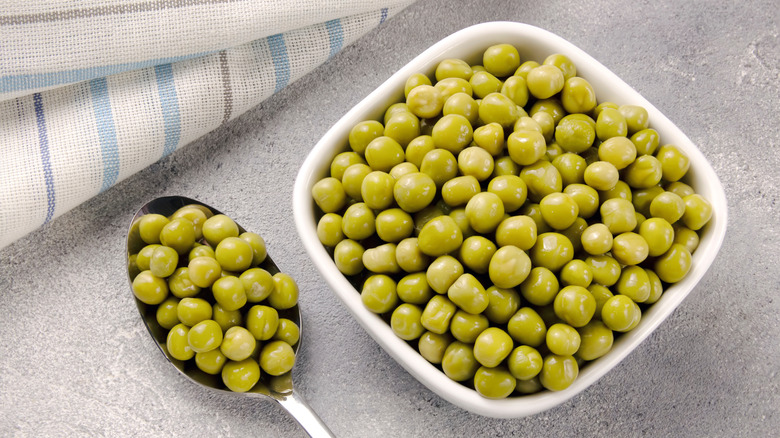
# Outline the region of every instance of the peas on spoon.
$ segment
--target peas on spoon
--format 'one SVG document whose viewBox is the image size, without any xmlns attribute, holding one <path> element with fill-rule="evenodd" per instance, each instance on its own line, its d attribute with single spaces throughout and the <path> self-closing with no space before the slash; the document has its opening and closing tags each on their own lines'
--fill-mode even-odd
<svg viewBox="0 0 780 438">
<path fill-rule="evenodd" d="M 301 343 L 301 317 L 297 299 L 297 288 L 290 277 L 282 273 L 265 251 L 265 245 L 261 238 L 236 224 L 234 230 L 229 219 L 213 208 L 193 199 L 178 196 L 156 198 L 142 206 L 133 217 L 127 237 L 128 276 L 138 310 L 150 334 L 165 357 L 185 376 L 194 382 L 212 389 L 257 398 L 268 397 L 279 403 L 301 426 L 311 436 L 334 436 L 330 430 L 294 388 L 291 374 L 296 355 Z M 237 271 L 223 271 L 216 274 L 208 269 L 215 252 L 217 261 L 222 258 L 221 252 L 234 255 L 231 261 L 239 260 L 233 268 L 252 274 L 248 280 L 262 284 L 265 275 L 271 286 L 283 292 L 263 297 L 262 287 L 255 287 L 249 292 L 230 293 L 242 283 L 224 285 L 223 279 L 241 277 Z M 182 273 L 195 259 L 199 259 L 194 265 L 201 266 L 198 285 L 193 284 Z M 271 338 L 256 341 L 258 325 L 266 328 L 274 323 L 279 327 Z M 249 262 L 242 262 L 241 243 L 229 239 L 242 235 L 252 249 Z M 221 295 L 230 295 L 227 300 L 203 290 L 216 284 Z M 218 227 L 204 226 L 206 218 L 217 217 Z M 213 242 L 227 240 L 231 244 L 220 247 Z M 174 311 L 179 297 L 186 305 Z M 248 315 L 242 317 L 243 309 L 249 309 Z M 258 358 L 255 346 L 262 348 Z M 154 274 L 168 274 L 167 279 Z M 215 251 L 208 251 L 210 243 Z"/>
</svg>

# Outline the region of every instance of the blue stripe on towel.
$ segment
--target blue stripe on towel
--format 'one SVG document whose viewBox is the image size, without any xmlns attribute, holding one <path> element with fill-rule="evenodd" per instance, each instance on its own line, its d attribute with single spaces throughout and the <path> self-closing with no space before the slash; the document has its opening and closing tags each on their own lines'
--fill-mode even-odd
<svg viewBox="0 0 780 438">
<path fill-rule="evenodd" d="M 274 66 L 276 81 L 274 93 L 278 92 L 288 84 L 290 77 L 290 73 L 289 60 L 283 34 L 276 34 L 267 38 Z"/>
<path fill-rule="evenodd" d="M 161 64 L 165 64 L 207 55 L 215 52 L 203 52 L 181 56 L 153 59 L 144 61 L 91 67 L 62 71 L 42 73 L 10 75 L 0 77 L 0 93 L 6 93 L 16 91 L 48 87 L 84 81 L 132 70 L 148 67 Z"/>
<path fill-rule="evenodd" d="M 342 24 L 340 19 L 335 19 L 326 22 L 325 25 L 328 32 L 330 47 L 329 59 L 333 57 L 337 53 L 340 51 L 343 45 L 343 31 Z"/>
<path fill-rule="evenodd" d="M 53 217 L 56 205 L 56 199 L 51 162 L 50 158 L 49 147 L 42 97 L 40 93 L 33 93 L 34 107 L 38 132 L 39 141 L 42 165 L 46 187 L 47 201 L 47 210 L 44 223 L 48 223 Z"/>
<path fill-rule="evenodd" d="M 161 110 L 163 118 L 163 122 L 165 139 L 163 157 L 164 157 L 175 151 L 179 143 L 181 130 L 180 110 L 176 88 L 171 64 L 166 64 L 162 65 L 158 65 L 154 68 L 160 101 Z"/>
<path fill-rule="evenodd" d="M 115 127 L 113 119 L 106 78 L 98 78 L 90 81 L 89 85 L 92 97 L 94 111 L 101 149 L 101 153 L 103 164 L 103 180 L 100 192 L 104 191 L 111 187 L 117 180 L 119 172 L 119 153 Z"/>
<path fill-rule="evenodd" d="M 381 11 L 380 24 L 381 24 L 387 19 L 388 15 L 388 8 L 386 7 L 384 8 L 382 8 Z"/>
</svg>

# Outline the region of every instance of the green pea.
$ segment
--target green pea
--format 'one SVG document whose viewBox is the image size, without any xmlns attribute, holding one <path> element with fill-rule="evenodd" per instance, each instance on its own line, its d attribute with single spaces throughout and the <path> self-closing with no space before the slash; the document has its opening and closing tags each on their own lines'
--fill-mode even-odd
<svg viewBox="0 0 780 438">
<path fill-rule="evenodd" d="M 540 207 L 542 216 L 546 223 L 556 230 L 562 230 L 567 228 L 572 225 L 578 216 L 579 210 L 578 204 L 568 195 L 564 193 L 552 193 L 545 196 L 540 202 Z"/>
<path fill-rule="evenodd" d="M 493 367 L 486 367 L 482 366 L 476 372 L 474 378 L 474 387 L 477 392 L 484 397 L 490 399 L 503 399 L 509 396 L 515 390 L 516 384 L 516 378 L 509 372 L 507 368 L 503 366 Z"/>
<path fill-rule="evenodd" d="M 165 279 L 155 276 L 151 271 L 147 270 L 137 275 L 132 282 L 132 289 L 135 296 L 138 300 L 146 304 L 153 305 L 162 303 L 167 297 L 169 292 L 168 285 Z"/>
<path fill-rule="evenodd" d="M 339 271 L 346 275 L 355 275 L 362 271 L 364 267 L 362 260 L 364 249 L 361 244 L 351 239 L 345 239 L 338 243 L 334 249 L 334 261 Z"/>
<path fill-rule="evenodd" d="M 260 367 L 256 361 L 250 357 L 242 361 L 228 361 L 224 366 L 221 373 L 223 382 L 232 392 L 246 392 L 250 390 L 256 385 L 260 378 Z"/>
<path fill-rule="evenodd" d="M 529 130 L 516 130 L 510 134 L 507 140 L 507 151 L 510 157 L 517 163 L 524 166 L 535 163 L 544 156 L 546 149 L 546 142 L 541 132 Z"/>
<path fill-rule="evenodd" d="M 593 279 L 593 274 L 588 264 L 584 260 L 574 259 L 566 264 L 561 270 L 559 274 L 561 283 L 567 286 L 573 285 L 587 288 L 591 283 Z"/>
<path fill-rule="evenodd" d="M 446 294 L 449 289 L 464 272 L 464 269 L 461 263 L 453 257 L 448 255 L 442 255 L 434 260 L 428 267 L 426 272 L 427 276 L 427 280 L 432 289 L 437 293 L 442 294 Z"/>
<path fill-rule="evenodd" d="M 228 237 L 238 237 L 239 231 L 237 224 L 229 217 L 222 214 L 218 214 L 207 219 L 203 224 L 202 229 L 202 233 L 208 244 L 215 248 L 222 240 Z M 187 249 L 191 248 L 191 243 Z"/>
<path fill-rule="evenodd" d="M 522 63 L 515 72 L 514 74 L 521 77 L 526 78 L 529 71 L 536 67 L 540 65 L 537 61 L 529 60 Z"/>
<path fill-rule="evenodd" d="M 480 333 L 489 327 L 489 322 L 486 316 L 479 314 L 473 314 L 463 310 L 457 310 L 453 316 L 450 323 L 450 332 L 456 340 L 466 343 L 474 343 Z"/>
<path fill-rule="evenodd" d="M 139 219 L 138 226 L 140 236 L 143 241 L 148 244 L 160 244 L 160 234 L 162 230 L 170 221 L 167 217 L 159 214 L 145 214 Z"/>
<path fill-rule="evenodd" d="M 300 329 L 296 323 L 291 320 L 284 318 L 280 318 L 277 331 L 272 338 L 274 340 L 280 340 L 285 342 L 294 347 L 298 342 L 300 338 Z"/>
<path fill-rule="evenodd" d="M 228 359 L 226 357 L 218 348 L 207 352 L 199 353 L 195 353 L 195 363 L 198 368 L 208 374 L 215 375 L 220 374 L 224 365 Z"/>
<path fill-rule="evenodd" d="M 216 258 L 214 250 L 210 247 L 206 245 L 202 245 L 196 243 L 196 245 L 192 248 L 188 254 L 188 262 L 197 257 L 205 256 L 204 257 Z"/>
<path fill-rule="evenodd" d="M 490 261 L 497 248 L 495 243 L 488 239 L 482 236 L 475 235 L 465 239 L 459 250 L 459 257 L 464 265 L 476 273 L 481 274 L 487 273 Z"/>
<path fill-rule="evenodd" d="M 669 250 L 657 259 L 654 264 L 654 271 L 663 282 L 670 283 L 676 283 L 683 279 L 687 274 L 691 267 L 691 255 L 687 248 L 680 244 L 676 243 L 671 246 Z"/>
<path fill-rule="evenodd" d="M 520 304 L 520 295 L 514 289 L 500 288 L 495 286 L 491 286 L 486 290 L 489 300 L 488 306 L 483 312 L 490 322 L 498 324 L 503 324 L 509 321 L 511 317 L 515 314 Z"/>
<path fill-rule="evenodd" d="M 644 302 L 649 298 L 651 291 L 651 286 L 649 278 L 646 272 L 643 268 L 636 266 L 626 266 L 622 271 L 619 279 L 616 285 L 616 289 L 617 293 L 627 296 L 635 302 L 640 303 Z"/>
<path fill-rule="evenodd" d="M 488 185 L 487 191 L 496 194 L 501 200 L 506 212 L 512 212 L 520 208 L 525 202 L 527 198 L 527 187 L 525 183 L 519 176 L 513 175 L 503 175 L 492 178 Z"/>
<path fill-rule="evenodd" d="M 382 274 L 376 274 L 367 278 L 363 286 L 361 293 L 361 299 L 366 308 L 375 313 L 379 314 L 387 312 L 395 308 L 398 301 L 395 281 L 389 276 Z"/>
<path fill-rule="evenodd" d="M 259 364 L 263 371 L 273 376 L 280 376 L 290 371 L 294 365 L 295 361 L 295 355 L 294 351 L 290 345 L 283 341 L 273 341 L 263 346 L 261 351 Z"/>
<path fill-rule="evenodd" d="M 194 357 L 195 353 L 190 346 L 188 342 L 188 335 L 190 328 L 184 324 L 177 324 L 169 331 L 166 340 L 166 349 L 170 356 L 177 360 L 184 361 L 188 360 Z"/>
<path fill-rule="evenodd" d="M 526 381 L 534 378 L 541 372 L 543 364 L 543 360 L 539 352 L 531 346 L 525 345 L 521 345 L 514 349 L 507 359 L 507 363 L 509 371 L 516 379 Z"/>
<path fill-rule="evenodd" d="M 539 235 L 536 243 L 530 252 L 531 259 L 535 266 L 545 267 L 554 272 L 558 271 L 567 263 L 574 258 L 574 250 L 570 240 L 560 233 L 549 232 Z"/>
<path fill-rule="evenodd" d="M 402 146 L 397 141 L 390 137 L 386 136 L 382 136 L 376 138 L 369 143 L 365 151 L 365 158 L 367 163 L 373 170 L 377 171 L 388 172 L 394 166 L 404 161 L 404 151 Z"/>
<path fill-rule="evenodd" d="M 549 194 L 562 191 L 562 180 L 561 175 L 557 168 L 551 163 L 546 161 L 540 160 L 533 164 L 523 167 L 519 175 L 526 185 L 528 192 L 528 198 L 534 202 L 538 202 L 545 196 Z"/>
<path fill-rule="evenodd" d="M 341 181 L 343 177 L 345 170 L 353 164 L 365 164 L 365 161 L 360 154 L 353 151 L 345 151 L 336 155 L 331 162 L 330 171 L 330 176 Z"/>
<path fill-rule="evenodd" d="M 423 158 L 420 168 L 421 172 L 428 175 L 435 183 L 437 187 L 441 187 L 445 183 L 455 177 L 458 173 L 457 160 L 450 150 L 436 148 L 430 151 Z"/>
<path fill-rule="evenodd" d="M 418 244 L 418 239 L 415 237 L 408 237 L 397 244 L 395 254 L 398 265 L 401 269 L 407 272 L 418 272 L 424 270 L 429 264 L 430 258 L 421 251 Z"/>
<path fill-rule="evenodd" d="M 364 155 L 366 148 L 371 141 L 383 135 L 384 131 L 384 126 L 380 122 L 373 120 L 358 122 L 350 131 L 348 138 L 349 145 L 353 151 L 361 155 Z"/>
<path fill-rule="evenodd" d="M 390 323 L 391 328 L 396 335 L 402 339 L 409 341 L 419 338 L 425 330 L 421 323 L 422 309 L 415 305 L 407 303 L 404 303 L 395 308 L 391 316 Z"/>
<path fill-rule="evenodd" d="M 494 167 L 494 160 L 490 153 L 478 146 L 472 146 L 464 149 L 459 153 L 457 158 L 458 162 L 458 167 L 462 175 L 475 177 L 478 181 L 484 181 L 492 175 Z"/>
<path fill-rule="evenodd" d="M 234 326 L 225 331 L 224 337 L 219 349 L 226 358 L 235 361 L 241 361 L 250 357 L 255 350 L 257 345 L 256 337 L 250 331 L 243 327 L 238 326 Z"/>
<path fill-rule="evenodd" d="M 273 275 L 274 287 L 270 295 L 268 296 L 267 301 L 274 308 L 282 310 L 291 308 L 297 304 L 299 292 L 298 287 L 294 279 L 286 273 L 279 272 Z"/>
<path fill-rule="evenodd" d="M 463 150 L 467 146 L 471 143 L 473 136 L 472 126 L 464 116 L 457 114 L 449 114 L 440 118 L 433 127 L 432 136 L 436 148 L 444 149 L 456 154 Z"/>
<path fill-rule="evenodd" d="M 456 311 L 456 306 L 445 295 L 436 295 L 426 304 L 421 317 L 421 324 L 429 331 L 439 334 L 443 334 L 447 332 L 452 318 Z"/>
<path fill-rule="evenodd" d="M 520 344 L 536 347 L 541 346 L 545 341 L 547 332 L 547 328 L 542 318 L 536 311 L 529 307 L 523 307 L 518 310 L 509 320 L 507 324 L 507 331 L 514 341 Z"/>
<path fill-rule="evenodd" d="M 581 242 L 584 250 L 591 255 L 599 255 L 604 254 L 611 249 L 613 241 L 613 235 L 607 226 L 602 223 L 594 223 L 594 224 L 585 229 L 581 237 Z"/>
<path fill-rule="evenodd" d="M 658 301 L 661 297 L 663 293 L 663 285 L 661 282 L 660 278 L 653 270 L 649 269 L 645 269 L 649 279 L 651 289 L 650 296 L 645 300 L 645 304 L 652 304 Z"/>
<path fill-rule="evenodd" d="M 591 293 L 596 301 L 596 311 L 593 317 L 595 321 L 596 320 L 600 320 L 601 318 L 603 307 L 608 299 L 614 296 L 610 289 L 602 285 L 596 283 L 592 283 L 588 288 Z"/>
<path fill-rule="evenodd" d="M 661 186 L 654 186 L 642 189 L 635 189 L 632 193 L 632 203 L 634 206 L 636 211 L 646 216 L 650 216 L 649 206 L 654 198 L 665 191 Z"/>
<path fill-rule="evenodd" d="M 655 186 L 661 181 L 662 175 L 662 165 L 658 159 L 651 155 L 641 155 L 634 162 L 627 166 L 624 172 L 624 179 L 627 184 L 633 188 L 638 189 L 645 189 Z"/>
<path fill-rule="evenodd" d="M 577 352 L 581 343 L 581 339 L 579 333 L 571 326 L 566 324 L 558 323 L 550 326 L 546 334 L 546 345 L 550 352 L 554 354 L 568 356 L 572 355 Z"/>
<path fill-rule="evenodd" d="M 345 238 L 342 228 L 342 216 L 334 213 L 327 213 L 320 218 L 317 225 L 317 234 L 320 241 L 323 245 L 330 247 L 335 247 L 339 242 Z"/>
<path fill-rule="evenodd" d="M 607 255 L 595 255 L 586 258 L 585 261 L 590 268 L 593 275 L 593 281 L 598 284 L 609 287 L 615 284 L 619 278 L 621 270 L 620 263 L 612 257 Z"/>
<path fill-rule="evenodd" d="M 482 192 L 473 196 L 468 202 L 465 209 L 471 228 L 480 233 L 488 233 L 495 230 L 504 217 L 504 205 L 499 196 L 491 192 Z"/>
<path fill-rule="evenodd" d="M 685 203 L 680 196 L 672 192 L 667 191 L 656 196 L 651 202 L 649 208 L 650 213 L 653 217 L 665 219 L 668 223 L 673 224 L 682 217 L 686 209 Z"/>
<path fill-rule="evenodd" d="M 458 93 L 464 93 L 472 96 L 473 90 L 470 83 L 466 79 L 452 77 L 439 80 L 434 86 L 439 92 L 444 103 L 450 97 Z"/>
<path fill-rule="evenodd" d="M 604 304 L 601 315 L 603 323 L 611 330 L 621 332 L 626 332 L 636 327 L 641 319 L 641 310 L 637 304 L 627 296 L 623 295 L 615 295 L 607 300 Z"/>
<path fill-rule="evenodd" d="M 693 188 L 687 184 L 680 181 L 675 181 L 665 185 L 665 189 L 668 191 L 676 194 L 682 198 L 689 195 L 696 194 Z"/>
<path fill-rule="evenodd" d="M 445 116 L 452 114 L 456 114 L 465 117 L 472 126 L 478 122 L 478 105 L 472 96 L 464 93 L 456 93 L 447 99 L 442 109 L 442 114 Z"/>
<path fill-rule="evenodd" d="M 221 328 L 217 322 L 213 320 L 204 320 L 192 326 L 188 332 L 187 338 L 191 349 L 196 353 L 207 352 L 219 348 L 223 340 L 223 334 Z"/>
<path fill-rule="evenodd" d="M 361 196 L 365 205 L 369 208 L 377 210 L 388 208 L 394 202 L 394 187 L 396 183 L 395 179 L 387 173 L 382 171 L 373 171 L 364 177 L 361 187 Z"/>
<path fill-rule="evenodd" d="M 600 211 L 602 221 L 613 235 L 631 231 L 635 229 L 637 223 L 633 204 L 625 199 L 616 198 L 605 201 L 601 206 Z"/>
<path fill-rule="evenodd" d="M 486 71 L 478 71 L 473 74 L 469 80 L 474 96 L 481 99 L 490 94 L 501 91 L 502 85 L 502 81 L 492 74 Z"/>
<path fill-rule="evenodd" d="M 399 102 L 391 105 L 386 109 L 383 118 L 383 123 L 386 124 L 390 119 L 390 118 L 399 113 L 411 112 L 409 106 L 404 102 Z"/>
<path fill-rule="evenodd" d="M 542 370 L 539 375 L 540 382 L 544 388 L 553 391 L 560 391 L 565 389 L 571 385 L 579 374 L 579 368 L 577 362 L 572 356 L 563 356 L 552 354 L 544 358 Z"/>
<path fill-rule="evenodd" d="M 648 244 L 649 252 L 649 256 L 656 257 L 666 252 L 671 246 L 674 241 L 675 234 L 672 225 L 666 219 L 660 218 L 651 218 L 644 221 L 639 228 L 639 233 L 645 240 Z"/>
<path fill-rule="evenodd" d="M 420 73 L 414 73 L 406 80 L 404 92 L 406 97 L 412 89 L 420 85 L 432 85 L 430 78 L 424 74 Z"/>
<path fill-rule="evenodd" d="M 576 217 L 573 223 L 569 227 L 559 232 L 566 237 L 571 243 L 575 253 L 580 253 L 582 250 L 581 237 L 583 233 L 588 226 L 588 222 L 584 219 L 580 217 Z"/>
<path fill-rule="evenodd" d="M 504 131 L 502 126 L 500 124 L 493 122 L 480 126 L 473 131 L 473 140 L 476 145 L 488 151 L 491 155 L 495 157 L 501 154 L 504 149 L 505 143 Z"/>
<path fill-rule="evenodd" d="M 520 116 L 517 105 L 508 97 L 498 92 L 494 92 L 483 97 L 479 105 L 479 118 L 484 124 L 496 123 L 500 125 L 505 129 L 511 128 Z"/>
<path fill-rule="evenodd" d="M 554 300 L 554 310 L 556 315 L 571 326 L 576 327 L 581 327 L 588 323 L 595 313 L 596 305 L 595 299 L 585 287 L 573 285 L 569 285 L 561 289 Z"/>
<path fill-rule="evenodd" d="M 421 168 L 422 162 L 426 154 L 435 148 L 432 137 L 429 135 L 420 135 L 414 139 L 407 145 L 405 153 L 406 161 L 414 165 L 419 169 Z"/>
<path fill-rule="evenodd" d="M 613 344 L 614 338 L 613 332 L 602 322 L 597 320 L 593 320 L 583 327 L 578 329 L 581 341 L 580 346 L 576 354 L 580 358 L 584 360 L 594 360 L 604 355 L 611 350 Z"/>
<path fill-rule="evenodd" d="M 648 128 L 649 122 L 649 116 L 646 109 L 637 105 L 622 105 L 617 109 L 626 121 L 629 136 L 630 135 Z"/>
<path fill-rule="evenodd" d="M 537 229 L 536 224 L 530 216 L 520 215 L 507 218 L 502 221 L 497 228 L 495 236 L 496 242 L 500 247 L 511 245 L 526 251 L 533 247 L 536 242 L 537 236 Z"/>
<path fill-rule="evenodd" d="M 465 381 L 473 378 L 480 366 L 479 362 L 475 358 L 473 349 L 470 345 L 457 341 L 453 341 L 447 347 L 441 360 L 442 371 L 451 379 L 455 381 Z"/>
<path fill-rule="evenodd" d="M 350 166 L 345 170 L 342 179 L 342 186 L 346 195 L 355 200 L 362 201 L 362 183 L 365 178 L 373 170 L 366 164 L 358 163 Z"/>
<path fill-rule="evenodd" d="M 583 175 L 584 180 L 587 185 L 599 191 L 605 191 L 614 188 L 620 177 L 618 170 L 613 164 L 605 161 L 596 161 L 587 166 Z"/>
<path fill-rule="evenodd" d="M 170 329 L 179 323 L 176 309 L 179 301 L 176 297 L 169 297 L 160 304 L 155 312 L 156 320 L 161 327 L 165 329 Z"/>
<path fill-rule="evenodd" d="M 417 272 L 406 275 L 397 282 L 397 294 L 400 300 L 406 303 L 421 305 L 425 304 L 433 297 L 434 292 L 428 283 L 425 272 Z"/>
<path fill-rule="evenodd" d="M 475 195 L 481 191 L 480 183 L 475 176 L 469 175 L 462 175 L 454 178 L 446 182 L 442 187 L 441 192 L 442 198 L 447 205 L 455 207 L 456 206 L 464 205 Z"/>
<path fill-rule="evenodd" d="M 528 88 L 530 93 L 538 99 L 546 99 L 558 93 L 563 89 L 565 81 L 564 75 L 560 68 L 553 65 L 542 65 L 529 71 L 526 78 Z"/>
<path fill-rule="evenodd" d="M 566 79 L 562 90 L 561 101 L 565 109 L 569 113 L 586 113 L 591 111 L 596 105 L 596 97 L 595 92 L 591 84 L 584 78 L 574 76 Z"/>
<path fill-rule="evenodd" d="M 450 216 L 439 216 L 427 222 L 423 227 L 418 236 L 418 244 L 422 253 L 432 256 L 438 256 L 452 252 L 459 248 L 463 241 L 463 235 L 461 230 Z"/>
<path fill-rule="evenodd" d="M 393 274 L 401 272 L 396 259 L 396 245 L 392 243 L 387 243 L 373 248 L 366 249 L 363 253 L 363 266 L 368 270 L 374 273 L 387 274 Z"/>
<path fill-rule="evenodd" d="M 356 203 L 349 206 L 343 215 L 342 224 L 342 231 L 347 238 L 355 240 L 361 240 L 370 237 L 376 231 L 375 216 L 372 210 L 364 203 Z"/>
<path fill-rule="evenodd" d="M 626 137 L 628 134 L 628 128 L 626 120 L 619 110 L 611 108 L 604 108 L 598 115 L 596 122 L 596 134 L 599 139 L 603 141 L 613 137 Z"/>
<path fill-rule="evenodd" d="M 649 155 L 653 154 L 659 145 L 660 137 L 657 131 L 651 128 L 648 128 L 635 132 L 630 138 L 637 150 L 638 155 Z"/>
<path fill-rule="evenodd" d="M 212 286 L 212 290 L 215 300 L 226 310 L 237 310 L 245 305 L 247 301 L 247 297 L 245 289 L 241 280 L 237 277 L 228 275 L 216 280 Z"/>
<path fill-rule="evenodd" d="M 592 146 L 595 140 L 596 135 L 594 127 L 586 121 L 568 116 L 564 116 L 557 125 L 554 132 L 556 142 L 564 151 L 574 153 L 579 153 L 583 152 Z"/>
<path fill-rule="evenodd" d="M 406 212 L 399 208 L 393 208 L 380 212 L 376 217 L 376 233 L 384 242 L 398 242 L 412 235 L 414 227 L 413 218 Z"/>
<path fill-rule="evenodd" d="M 517 70 L 520 65 L 520 56 L 516 48 L 509 44 L 499 44 L 488 47 L 483 53 L 482 64 L 488 72 L 498 77 L 505 77 L 510 75 Z"/>
<path fill-rule="evenodd" d="M 565 187 L 563 193 L 568 195 L 577 203 L 580 217 L 587 219 L 591 218 L 599 209 L 599 193 L 593 188 L 584 184 L 578 184 L 570 184 Z"/>
<path fill-rule="evenodd" d="M 613 241 L 612 254 L 615 259 L 622 264 L 627 265 L 637 265 L 646 259 L 649 254 L 649 246 L 642 236 L 633 232 L 625 232 L 614 237 Z"/>
<path fill-rule="evenodd" d="M 509 76 L 501 87 L 500 92 L 507 96 L 519 106 L 523 107 L 527 104 L 529 97 L 529 93 L 526 81 L 526 79 L 520 76 Z"/>
<path fill-rule="evenodd" d="M 385 125 L 384 135 L 394 140 L 403 147 L 406 147 L 410 141 L 420 135 L 420 121 L 412 112 L 400 112 L 391 116 Z"/>
<path fill-rule="evenodd" d="M 531 270 L 531 260 L 524 250 L 514 246 L 510 245 L 501 247 L 495 252 L 490 261 L 488 270 L 489 276 L 494 285 L 501 288 L 512 288 L 521 284 L 528 276 Z"/>
<path fill-rule="evenodd" d="M 695 231 L 700 229 L 706 225 L 712 217 L 713 209 L 711 204 L 703 196 L 696 194 L 684 196 L 683 200 L 685 204 L 685 211 L 682 217 L 682 221 L 685 225 L 688 228 Z"/>
<path fill-rule="evenodd" d="M 279 319 L 278 311 L 274 307 L 263 305 L 254 305 L 248 311 L 246 319 L 246 327 L 256 340 L 263 341 L 271 339 L 276 332 L 278 327 Z"/>
<path fill-rule="evenodd" d="M 418 345 L 418 349 L 422 357 L 434 364 L 441 364 L 443 360 L 446 350 L 452 341 L 452 337 L 449 333 L 439 334 L 427 331 L 419 338 Z"/>
<path fill-rule="evenodd" d="M 498 366 L 512 351 L 514 347 L 513 339 L 503 330 L 497 327 L 490 327 L 481 332 L 474 343 L 473 351 L 475 359 L 483 366 L 492 367 Z"/>
<path fill-rule="evenodd" d="M 235 310 L 231 311 L 225 310 L 222 306 L 216 303 L 212 307 L 212 314 L 211 318 L 219 324 L 224 333 L 232 327 L 239 326 L 242 324 L 243 320 L 242 314 L 240 310 Z"/>
<path fill-rule="evenodd" d="M 612 163 L 619 171 L 635 161 L 637 154 L 635 145 L 626 137 L 612 137 L 603 141 L 598 147 L 598 155 L 600 160 Z"/>
<path fill-rule="evenodd" d="M 546 267 L 537 266 L 530 270 L 528 277 L 520 286 L 520 291 L 523 297 L 530 303 L 539 306 L 545 306 L 552 303 L 559 290 L 559 282 L 555 274 Z"/>
<path fill-rule="evenodd" d="M 450 300 L 460 308 L 472 314 L 478 314 L 485 310 L 489 303 L 489 297 L 481 283 L 472 274 L 464 273 L 448 288 L 447 295 Z"/>
<path fill-rule="evenodd" d="M 696 231 L 690 229 L 678 222 L 673 225 L 674 233 L 674 243 L 679 243 L 686 247 L 690 253 L 694 252 L 698 246 L 699 242 L 699 237 Z"/>
<path fill-rule="evenodd" d="M 519 175 L 521 168 L 518 164 L 513 161 L 510 156 L 502 156 L 494 159 L 494 177 L 508 175 Z"/>
</svg>

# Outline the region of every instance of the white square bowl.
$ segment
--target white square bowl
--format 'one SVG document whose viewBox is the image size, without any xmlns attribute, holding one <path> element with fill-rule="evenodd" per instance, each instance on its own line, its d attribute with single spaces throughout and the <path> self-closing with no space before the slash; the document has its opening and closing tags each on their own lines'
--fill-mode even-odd
<svg viewBox="0 0 780 438">
<path fill-rule="evenodd" d="M 491 22 L 473 26 L 452 34 L 432 46 L 403 67 L 342 117 L 313 148 L 301 168 L 295 183 L 293 204 L 296 226 L 307 252 L 330 287 L 369 334 L 406 370 L 436 394 L 462 408 L 481 415 L 499 418 L 516 418 L 535 414 L 551 408 L 578 394 L 614 367 L 671 314 L 702 278 L 715 258 L 725 236 L 727 213 L 725 194 L 716 174 L 701 152 L 680 129 L 637 92 L 599 62 L 563 38 L 534 26 L 511 22 Z M 357 122 L 371 119 L 380 120 L 389 105 L 403 100 L 403 90 L 406 79 L 413 73 L 422 72 L 431 76 L 438 62 L 447 58 L 461 58 L 472 64 L 480 62 L 482 52 L 492 44 L 509 43 L 517 47 L 523 60 L 542 60 L 552 53 L 562 53 L 569 57 L 577 67 L 579 76 L 584 77 L 592 84 L 599 102 L 610 101 L 615 103 L 640 105 L 647 109 L 651 127 L 659 132 L 662 144 L 675 144 L 687 153 L 692 163 L 686 181 L 713 205 L 713 216 L 709 224 L 700 231 L 700 243 L 693 255 L 692 267 L 684 280 L 668 288 L 659 300 L 644 312 L 640 324 L 633 330 L 618 337 L 609 353 L 583 366 L 577 378 L 571 386 L 560 392 L 544 391 L 535 394 L 495 400 L 482 397 L 476 391 L 451 380 L 439 369 L 427 361 L 412 347 L 394 334 L 386 322 L 363 306 L 359 292 L 341 273 L 316 235 L 317 219 L 310 189 L 318 180 L 329 175 L 330 162 L 336 154 L 348 149 L 348 132 Z"/>
</svg>

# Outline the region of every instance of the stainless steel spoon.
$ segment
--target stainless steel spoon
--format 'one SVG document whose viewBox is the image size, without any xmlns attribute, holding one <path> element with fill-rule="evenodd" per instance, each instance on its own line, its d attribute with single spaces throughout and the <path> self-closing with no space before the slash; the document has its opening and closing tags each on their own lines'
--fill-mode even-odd
<svg viewBox="0 0 780 438">
<path fill-rule="evenodd" d="M 156 306 L 148 306 L 134 297 L 137 307 L 149 332 L 168 361 L 190 380 L 217 391 L 222 391 L 235 395 L 244 395 L 250 397 L 269 397 L 278 402 L 302 427 L 311 437 L 330 437 L 334 436 L 325 424 L 293 387 L 291 372 L 275 377 L 264 374 L 252 390 L 245 393 L 235 393 L 226 388 L 220 377 L 205 373 L 196 367 L 193 361 L 180 361 L 171 357 L 166 348 L 167 331 L 159 325 L 156 319 Z M 142 206 L 133 217 L 127 239 L 127 257 L 138 253 L 145 245 L 140 236 L 138 224 L 140 217 L 146 214 L 155 213 L 168 216 L 183 206 L 195 204 L 207 207 L 215 214 L 221 214 L 216 209 L 193 199 L 179 196 L 169 196 L 155 199 Z M 296 354 L 301 343 L 303 331 L 299 306 L 279 311 L 279 316 L 293 321 L 299 326 L 301 336 L 294 348 Z M 268 255 L 260 267 L 273 274 L 280 271 Z M 128 277 L 132 286 L 132 272 L 128 261 Z M 239 225 L 240 232 L 247 231 Z"/>
</svg>

